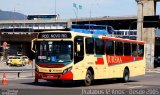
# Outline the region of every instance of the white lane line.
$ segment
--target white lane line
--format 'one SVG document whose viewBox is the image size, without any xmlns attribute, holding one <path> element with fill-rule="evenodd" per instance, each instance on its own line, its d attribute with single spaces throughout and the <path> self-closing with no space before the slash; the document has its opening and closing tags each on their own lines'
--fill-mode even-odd
<svg viewBox="0 0 160 95">
<path fill-rule="evenodd" d="M 140 88 L 144 86 L 133 86 L 131 87 L 127 87 L 131 89 L 136 88 Z"/>
<path fill-rule="evenodd" d="M 155 73 L 160 73 L 160 71 L 155 71 Z"/>
<path fill-rule="evenodd" d="M 146 76 L 154 76 L 152 75 L 143 75 Z"/>
<path fill-rule="evenodd" d="M 154 71 L 147 71 L 150 73 L 160 73 L 160 70 L 156 70 Z"/>
</svg>

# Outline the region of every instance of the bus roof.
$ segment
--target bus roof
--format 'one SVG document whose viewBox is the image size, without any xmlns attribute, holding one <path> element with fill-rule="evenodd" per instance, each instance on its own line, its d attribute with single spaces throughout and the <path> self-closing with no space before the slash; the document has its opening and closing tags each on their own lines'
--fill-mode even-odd
<svg viewBox="0 0 160 95">
<path fill-rule="evenodd" d="M 102 37 L 102 39 L 109 40 L 117 41 L 124 42 L 136 43 L 140 44 L 144 44 L 144 41 L 140 41 L 136 40 L 126 39 L 113 37 Z"/>
<path fill-rule="evenodd" d="M 144 41 L 140 41 L 136 40 L 126 39 L 114 37 L 109 37 L 109 35 L 96 35 L 96 37 L 101 38 L 105 40 L 110 40 L 124 42 L 136 43 L 140 44 L 144 44 Z M 46 31 L 39 33 L 37 37 L 40 37 L 38 36 L 44 33 L 48 34 L 49 33 L 54 33 L 52 34 L 57 33 L 67 33 L 71 34 L 72 37 L 74 35 L 79 36 L 83 36 L 90 37 L 94 37 L 95 34 L 91 34 L 81 33 L 77 32 L 79 33 L 72 31 Z M 73 34 L 73 35 L 72 36 L 72 34 Z"/>
</svg>

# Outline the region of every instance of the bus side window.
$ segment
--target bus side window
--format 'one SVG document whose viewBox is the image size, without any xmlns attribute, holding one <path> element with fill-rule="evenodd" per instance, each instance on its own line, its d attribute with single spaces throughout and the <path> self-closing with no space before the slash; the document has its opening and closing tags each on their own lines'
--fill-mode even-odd
<svg viewBox="0 0 160 95">
<path fill-rule="evenodd" d="M 74 40 L 74 62 L 76 63 L 82 60 L 83 60 L 84 56 L 84 40 L 82 36 L 76 36 Z"/>
<path fill-rule="evenodd" d="M 144 55 L 144 45 L 138 45 L 138 56 L 139 56 L 143 57 Z"/>
<path fill-rule="evenodd" d="M 85 43 L 86 54 L 94 54 L 94 39 L 92 38 L 86 38 L 85 42 L 86 44 Z"/>
<path fill-rule="evenodd" d="M 114 41 L 105 40 L 107 41 L 105 43 L 106 47 L 105 45 L 106 49 L 106 54 L 109 55 L 114 55 Z"/>
<path fill-rule="evenodd" d="M 124 43 L 124 55 L 127 56 L 131 56 L 131 44 L 129 43 Z"/>
<path fill-rule="evenodd" d="M 96 54 L 104 55 L 104 41 L 101 39 L 96 38 L 95 41 L 95 50 Z"/>
<path fill-rule="evenodd" d="M 136 57 L 137 55 L 137 44 L 133 44 L 132 42 L 132 56 Z"/>
<path fill-rule="evenodd" d="M 123 43 L 121 42 L 115 42 L 115 54 L 118 55 L 123 55 Z"/>
</svg>

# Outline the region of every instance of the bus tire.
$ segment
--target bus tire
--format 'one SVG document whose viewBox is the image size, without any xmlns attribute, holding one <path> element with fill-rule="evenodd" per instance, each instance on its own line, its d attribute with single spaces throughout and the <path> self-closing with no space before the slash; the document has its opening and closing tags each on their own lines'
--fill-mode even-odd
<svg viewBox="0 0 160 95">
<path fill-rule="evenodd" d="M 127 68 L 125 68 L 123 74 L 122 82 L 124 83 L 128 82 L 130 77 L 129 76 L 129 69 Z"/>
<path fill-rule="evenodd" d="M 84 82 L 85 87 L 86 86 L 90 86 L 92 83 L 94 79 L 94 76 L 90 70 L 87 70 L 86 76 Z"/>
</svg>

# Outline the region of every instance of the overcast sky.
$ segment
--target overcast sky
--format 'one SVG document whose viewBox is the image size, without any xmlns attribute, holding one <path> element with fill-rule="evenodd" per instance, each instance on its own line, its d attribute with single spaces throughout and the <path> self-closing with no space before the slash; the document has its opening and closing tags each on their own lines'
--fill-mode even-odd
<svg viewBox="0 0 160 95">
<path fill-rule="evenodd" d="M 110 16 L 136 16 L 137 14 L 137 3 L 134 1 L 136 0 L 56 0 L 56 10 L 57 14 L 59 14 L 61 18 L 66 19 L 71 18 L 75 18 L 77 13 L 78 15 L 78 17 L 90 17 L 90 13 L 91 15 L 91 17 L 95 17 Z M 1 0 L 0 5 L 0 9 L 6 11 L 14 11 L 22 13 L 26 15 L 30 15 L 35 14 L 37 15 L 42 14 L 54 14 L 55 12 L 55 0 Z M 75 3 L 82 6 L 82 9 L 78 9 L 78 13 L 77 11 L 75 14 L 76 8 L 73 7 L 73 3 Z M 160 15 L 160 3 L 158 3 L 157 6 L 157 15 Z M 90 11 L 91 9 L 91 12 Z"/>
</svg>

